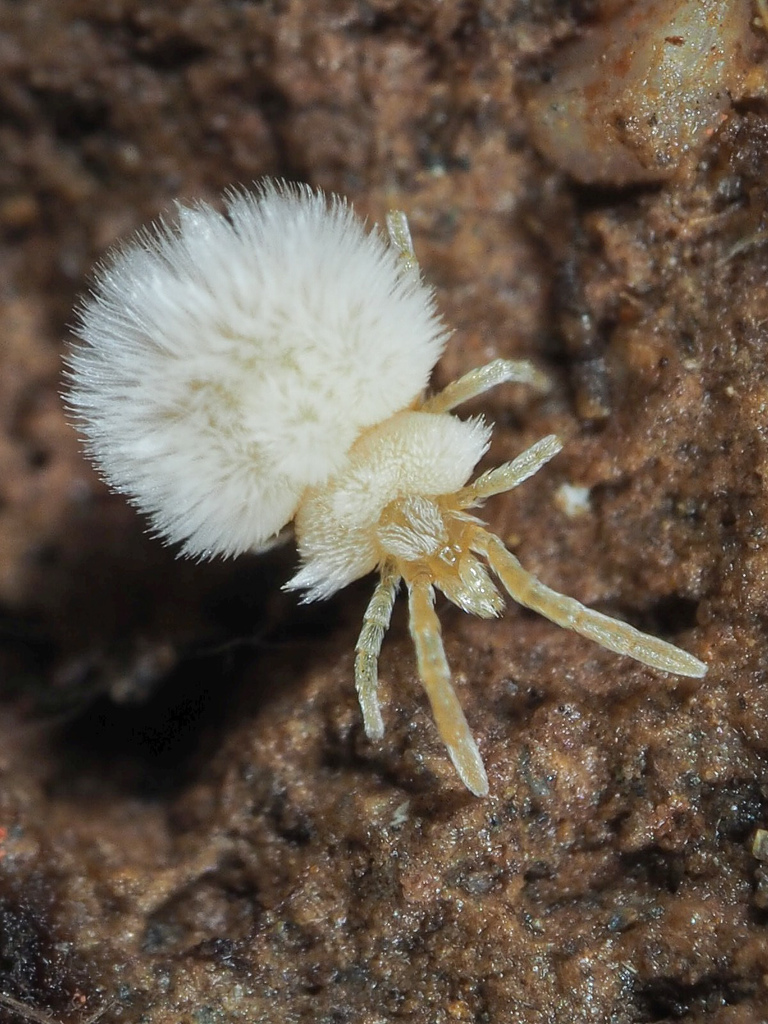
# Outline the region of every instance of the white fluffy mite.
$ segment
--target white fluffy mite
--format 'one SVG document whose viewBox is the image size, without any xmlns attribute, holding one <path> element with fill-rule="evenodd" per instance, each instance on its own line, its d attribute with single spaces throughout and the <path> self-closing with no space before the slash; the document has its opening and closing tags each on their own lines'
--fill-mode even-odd
<svg viewBox="0 0 768 1024">
<path fill-rule="evenodd" d="M 558 437 L 545 437 L 513 461 L 467 482 L 489 444 L 490 428 L 480 419 L 460 420 L 450 412 L 458 405 L 500 383 L 514 380 L 545 390 L 546 378 L 529 363 L 495 360 L 428 398 L 424 389 L 448 337 L 430 290 L 421 279 L 404 214 L 390 212 L 387 236 L 367 230 L 344 200 L 300 187 L 265 181 L 253 192 L 230 192 L 224 214 L 203 203 L 178 209 L 178 221 L 144 230 L 106 259 L 79 314 L 79 343 L 68 356 L 68 400 L 85 435 L 89 453 L 110 485 L 130 497 L 165 541 L 182 543 L 184 554 L 205 557 L 263 549 L 292 521 L 302 565 L 286 587 L 306 590 L 305 600 L 324 598 L 375 569 L 380 574 L 356 648 L 355 675 L 367 736 L 378 740 L 384 733 L 377 695 L 377 660 L 399 585 L 405 581 L 418 666 L 442 739 L 463 782 L 476 795 L 489 791 L 483 763 L 451 684 L 434 605 L 435 587 L 465 611 L 487 618 L 500 615 L 504 602 L 485 565 L 515 600 L 611 649 L 667 672 L 700 677 L 707 667 L 693 656 L 544 587 L 470 512 L 487 498 L 519 485 L 561 450 Z"/>
</svg>

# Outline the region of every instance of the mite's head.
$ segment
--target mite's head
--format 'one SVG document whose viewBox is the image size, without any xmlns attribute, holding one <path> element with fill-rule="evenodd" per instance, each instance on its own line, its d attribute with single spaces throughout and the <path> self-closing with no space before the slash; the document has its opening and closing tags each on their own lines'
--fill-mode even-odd
<svg viewBox="0 0 768 1024">
<path fill-rule="evenodd" d="M 488 446 L 491 429 L 481 420 L 462 421 L 450 415 L 406 410 L 365 433 L 352 448 L 344 468 L 323 487 L 309 489 L 296 516 L 296 538 L 303 566 L 288 586 L 308 590 L 308 600 L 326 597 L 385 562 L 396 562 L 406 580 L 414 571 L 439 572 L 440 577 L 455 577 L 463 521 L 460 509 L 450 498 L 461 490 Z"/>
</svg>

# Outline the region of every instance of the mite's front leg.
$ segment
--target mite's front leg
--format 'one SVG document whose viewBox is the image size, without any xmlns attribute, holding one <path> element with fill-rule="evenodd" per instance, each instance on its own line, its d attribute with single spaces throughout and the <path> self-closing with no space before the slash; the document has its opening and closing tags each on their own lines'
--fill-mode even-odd
<svg viewBox="0 0 768 1024">
<path fill-rule="evenodd" d="M 520 564 L 499 539 L 483 530 L 478 529 L 473 540 L 473 549 L 486 556 L 491 567 L 515 601 L 543 615 L 560 626 L 574 631 L 619 654 L 628 656 L 649 666 L 667 672 L 697 678 L 704 677 L 708 667 L 692 655 L 669 643 L 644 633 L 626 623 L 590 609 L 571 597 L 558 593 L 539 581 Z"/>
<path fill-rule="evenodd" d="M 416 649 L 419 674 L 431 704 L 437 728 L 458 773 L 467 788 L 478 797 L 488 794 L 488 781 L 481 757 L 453 687 L 442 641 L 439 621 L 434 610 L 434 591 L 429 581 L 417 579 L 409 583 L 410 632 Z"/>
<path fill-rule="evenodd" d="M 355 682 L 367 737 L 373 740 L 381 740 L 384 734 L 384 726 L 378 699 L 378 661 L 384 635 L 389 626 L 400 578 L 392 566 L 385 565 L 365 613 L 362 628 L 355 649 Z"/>
</svg>

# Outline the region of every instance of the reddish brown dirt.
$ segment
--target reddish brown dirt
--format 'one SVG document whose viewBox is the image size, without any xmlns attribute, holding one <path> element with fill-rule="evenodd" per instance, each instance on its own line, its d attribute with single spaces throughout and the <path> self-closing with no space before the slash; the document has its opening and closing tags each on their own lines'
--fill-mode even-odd
<svg viewBox="0 0 768 1024">
<path fill-rule="evenodd" d="M 732 109 L 687 178 L 656 187 L 601 191 L 574 186 L 529 147 L 523 94 L 549 64 L 554 45 L 596 16 L 597 3 L 356 0 L 237 2 L 126 0 L 0 0 L 0 666 L 0 992 L 67 1024 L 82 1024 L 101 1007 L 103 1024 L 197 1024 L 305 1022 L 544 1024 L 683 1022 L 753 1024 L 768 1015 L 765 873 L 751 840 L 768 819 L 768 255 L 766 232 L 768 111 L 760 98 Z M 501 388 L 472 406 L 497 422 L 489 466 L 552 430 L 568 440 L 564 452 L 523 489 L 488 505 L 488 520 L 546 582 L 696 652 L 711 665 L 702 683 L 664 678 L 512 607 L 502 621 L 484 623 L 439 606 L 456 684 L 489 770 L 491 797 L 478 801 L 461 789 L 436 735 L 418 683 L 402 610 L 397 612 L 380 661 L 387 736 L 378 746 L 365 741 L 352 680 L 352 651 L 371 583 L 365 580 L 326 605 L 300 610 L 278 589 L 293 565 L 291 549 L 226 565 L 181 563 L 142 534 L 142 524 L 120 499 L 108 495 L 80 455 L 57 393 L 61 352 L 73 304 L 103 248 L 180 197 L 214 197 L 227 185 L 277 173 L 350 194 L 360 211 L 380 221 L 391 204 L 409 212 L 420 259 L 455 330 L 437 384 L 495 355 L 535 357 L 556 383 L 546 400 Z M 564 483 L 590 489 L 585 514 L 570 517 L 558 495 Z M 19 1024 L 18 1008 L 6 1007 L 0 1021 Z"/>
</svg>

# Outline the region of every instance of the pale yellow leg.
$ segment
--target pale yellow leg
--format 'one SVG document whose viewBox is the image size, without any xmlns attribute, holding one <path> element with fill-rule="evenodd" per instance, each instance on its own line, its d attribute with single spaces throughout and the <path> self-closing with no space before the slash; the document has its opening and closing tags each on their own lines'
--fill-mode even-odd
<svg viewBox="0 0 768 1024">
<path fill-rule="evenodd" d="M 409 584 L 410 630 L 416 649 L 419 674 L 431 704 L 436 725 L 456 770 L 467 788 L 478 797 L 488 794 L 488 780 L 479 752 L 451 683 L 450 672 L 443 647 L 439 621 L 434 609 L 434 591 L 429 582 L 417 580 Z"/>
<path fill-rule="evenodd" d="M 473 548 L 486 556 L 491 567 L 515 601 L 543 615 L 560 626 L 574 631 L 617 653 L 627 656 L 662 671 L 699 678 L 706 674 L 707 666 L 692 655 L 666 642 L 644 633 L 625 623 L 588 608 L 572 598 L 561 594 L 544 585 L 522 567 L 520 563 L 504 546 L 498 538 L 482 530 L 478 530 L 473 543 Z"/>
<path fill-rule="evenodd" d="M 458 491 L 456 497 L 459 507 L 465 508 L 475 504 L 493 495 L 513 489 L 535 474 L 563 448 L 562 441 L 555 435 L 548 435 L 531 446 L 511 462 L 502 465 L 483 474 L 470 484 Z"/>
<path fill-rule="evenodd" d="M 392 566 L 385 566 L 365 613 L 362 628 L 355 649 L 355 683 L 363 716 L 365 732 L 369 739 L 380 740 L 384 734 L 384 726 L 377 694 L 378 682 L 378 661 L 384 635 L 389 626 L 400 578 Z"/>
<path fill-rule="evenodd" d="M 542 392 L 549 390 L 550 382 L 546 376 L 527 360 L 514 360 L 496 359 L 482 366 L 474 369 L 448 385 L 441 392 L 426 399 L 421 407 L 422 411 L 433 413 L 444 413 L 498 385 L 509 382 L 527 384 Z"/>
<path fill-rule="evenodd" d="M 411 234 L 406 215 L 403 211 L 392 210 L 387 214 L 386 221 L 390 244 L 398 251 L 401 268 L 406 273 L 419 273 L 419 267 L 413 246 Z"/>
</svg>

